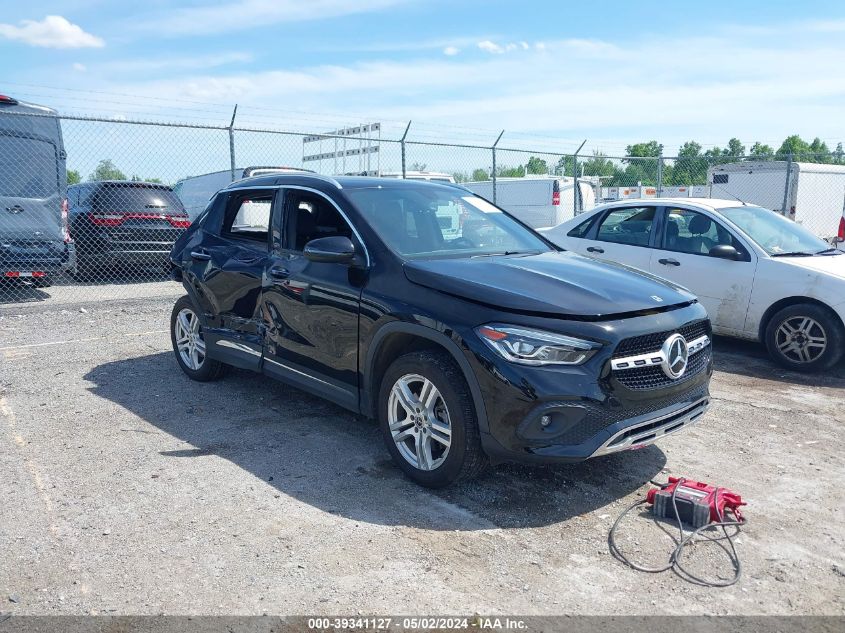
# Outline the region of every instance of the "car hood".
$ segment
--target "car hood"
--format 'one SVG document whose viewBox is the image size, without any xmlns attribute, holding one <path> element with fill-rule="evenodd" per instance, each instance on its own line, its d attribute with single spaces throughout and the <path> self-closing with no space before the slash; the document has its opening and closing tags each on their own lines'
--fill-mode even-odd
<svg viewBox="0 0 845 633">
<path fill-rule="evenodd" d="M 530 256 L 489 256 L 457 259 L 417 260 L 404 262 L 406 278 L 417 284 L 476 302 L 512 311 L 585 319 L 598 319 L 630 313 L 658 311 L 671 306 L 686 305 L 695 300 L 694 296 L 682 288 L 650 274 L 621 265 L 597 261 L 569 252 L 551 252 Z"/>
<path fill-rule="evenodd" d="M 810 257 L 786 257 L 772 258 L 773 261 L 809 271 L 827 274 L 838 278 L 845 279 L 845 255 L 819 255 Z"/>
</svg>

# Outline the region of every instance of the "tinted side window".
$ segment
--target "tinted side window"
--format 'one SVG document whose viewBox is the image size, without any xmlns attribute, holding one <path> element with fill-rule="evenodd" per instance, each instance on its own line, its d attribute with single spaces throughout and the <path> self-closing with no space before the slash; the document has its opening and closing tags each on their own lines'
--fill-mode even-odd
<svg viewBox="0 0 845 633">
<path fill-rule="evenodd" d="M 289 250 L 303 251 L 306 243 L 317 238 L 336 236 L 344 236 L 352 239 L 352 232 L 350 227 L 342 216 L 332 204 L 321 195 L 289 188 L 286 192 L 286 224 L 283 247 Z"/>
<path fill-rule="evenodd" d="M 588 232 L 592 225 L 595 218 L 593 217 L 581 223 L 567 233 L 568 237 L 584 238 Z"/>
<path fill-rule="evenodd" d="M 720 224 L 704 214 L 686 209 L 666 208 L 666 230 L 664 240 L 664 249 L 686 253 L 707 255 L 714 246 L 721 245 L 732 245 L 741 250 L 741 245 L 735 242 L 731 233 Z"/>
<path fill-rule="evenodd" d="M 235 238 L 252 240 L 258 245 L 263 245 L 266 249 L 268 242 L 273 198 L 273 194 L 265 191 L 257 192 L 247 192 L 234 193 L 229 196 L 222 230 L 222 234 Z"/>
<path fill-rule="evenodd" d="M 641 246 L 648 246 L 653 229 L 656 207 L 626 207 L 612 210 L 607 214 L 599 227 L 597 239 L 602 241 Z"/>
</svg>

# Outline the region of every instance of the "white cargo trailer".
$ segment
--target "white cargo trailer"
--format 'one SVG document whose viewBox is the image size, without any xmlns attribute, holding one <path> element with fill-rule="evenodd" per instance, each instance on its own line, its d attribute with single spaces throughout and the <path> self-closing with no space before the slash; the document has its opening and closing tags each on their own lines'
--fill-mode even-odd
<svg viewBox="0 0 845 633">
<path fill-rule="evenodd" d="M 777 211 L 792 219 L 823 239 L 831 241 L 838 235 L 845 199 L 845 166 L 825 164 L 779 161 L 748 161 L 715 166 L 707 170 L 711 197 L 725 199 L 733 198 Z"/>
<path fill-rule="evenodd" d="M 577 209 L 575 209 L 573 198 L 575 191 L 572 177 L 527 176 L 522 178 L 496 178 L 496 204 L 533 228 L 538 228 L 555 226 L 581 212 L 592 209 L 596 205 L 594 184 L 590 179 L 578 180 Z M 493 180 L 462 183 L 462 186 L 489 200 L 493 200 Z"/>
</svg>

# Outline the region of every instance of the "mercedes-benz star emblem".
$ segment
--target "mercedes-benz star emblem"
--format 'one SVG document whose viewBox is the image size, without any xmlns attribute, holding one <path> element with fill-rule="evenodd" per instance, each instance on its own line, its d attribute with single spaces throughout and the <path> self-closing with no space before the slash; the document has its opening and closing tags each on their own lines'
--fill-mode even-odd
<svg viewBox="0 0 845 633">
<path fill-rule="evenodd" d="M 664 359 L 661 365 L 664 372 L 670 379 L 678 379 L 685 373 L 688 363 L 689 351 L 687 343 L 684 337 L 679 334 L 673 334 L 664 343 L 662 349 Z"/>
</svg>

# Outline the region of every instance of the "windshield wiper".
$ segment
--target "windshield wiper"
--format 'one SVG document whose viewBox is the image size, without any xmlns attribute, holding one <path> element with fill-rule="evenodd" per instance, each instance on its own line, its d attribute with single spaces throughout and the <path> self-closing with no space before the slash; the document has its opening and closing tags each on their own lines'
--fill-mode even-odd
<svg viewBox="0 0 845 633">
<path fill-rule="evenodd" d="M 838 249 L 839 248 L 831 247 L 833 248 L 828 248 L 821 251 L 816 252 L 815 255 L 831 254 L 840 254 L 843 252 Z"/>
<path fill-rule="evenodd" d="M 792 252 L 776 253 L 771 255 L 771 257 L 809 257 L 814 255 L 814 253 L 801 251 Z"/>
<path fill-rule="evenodd" d="M 537 254 L 541 251 L 503 251 L 501 252 L 487 253 L 475 255 L 472 257 L 491 257 L 498 256 L 521 255 L 530 255 Z"/>
</svg>

